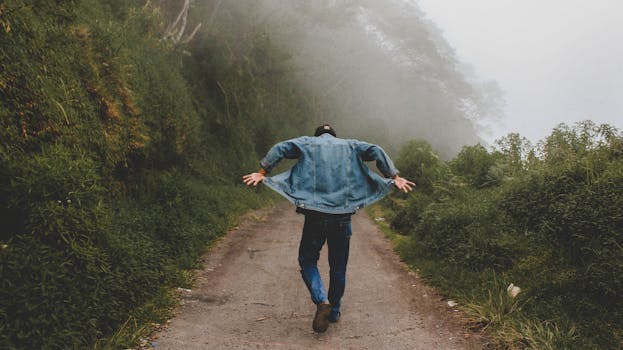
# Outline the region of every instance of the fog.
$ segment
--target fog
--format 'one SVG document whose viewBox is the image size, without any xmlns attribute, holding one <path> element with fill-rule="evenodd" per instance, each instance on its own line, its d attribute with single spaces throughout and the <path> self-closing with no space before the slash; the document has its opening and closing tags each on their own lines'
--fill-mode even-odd
<svg viewBox="0 0 623 350">
<path fill-rule="evenodd" d="M 239 14 L 246 14 L 254 25 L 263 27 L 274 41 L 292 55 L 291 59 L 296 77 L 316 107 L 314 121 L 332 123 L 341 137 L 362 139 L 379 143 L 390 150 L 396 150 L 406 141 L 416 138 L 428 140 L 443 157 L 450 157 L 466 144 L 474 144 L 482 141 L 478 134 L 481 121 L 498 118 L 503 104 L 499 88 L 494 82 L 478 82 L 460 63 L 437 27 L 427 19 L 413 2 L 393 0 L 378 1 L 290 0 L 264 0 L 259 2 L 245 1 L 218 2 L 224 12 L 227 7 Z"/>
<path fill-rule="evenodd" d="M 586 119 L 590 119 L 598 123 L 608 123 L 619 128 L 623 128 L 623 63 L 623 2 L 616 0 L 550 0 L 546 1 L 532 0 L 517 1 L 511 0 L 475 0 L 467 1 L 445 0 L 409 0 L 417 3 L 427 16 L 441 28 L 444 36 L 456 50 L 459 59 L 472 65 L 479 76 L 498 81 L 507 101 L 504 107 L 505 117 L 493 125 L 492 134 L 480 134 L 489 140 L 509 132 L 517 132 L 533 141 L 541 139 L 550 133 L 552 128 L 561 122 L 572 123 Z"/>
</svg>

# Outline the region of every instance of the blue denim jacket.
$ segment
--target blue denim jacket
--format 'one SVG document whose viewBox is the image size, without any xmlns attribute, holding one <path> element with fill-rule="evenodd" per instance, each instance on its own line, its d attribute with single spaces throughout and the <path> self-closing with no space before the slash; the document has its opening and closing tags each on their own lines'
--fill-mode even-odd
<svg viewBox="0 0 623 350">
<path fill-rule="evenodd" d="M 298 207 L 325 213 L 336 214 L 351 213 L 382 198 L 391 191 L 393 183 L 392 177 L 398 173 L 393 163 L 380 146 L 356 140 L 336 138 L 327 133 L 315 137 L 304 136 L 284 141 L 273 146 L 259 164 L 268 173 L 283 159 L 298 159 L 297 163 L 289 170 L 271 177 L 266 177 L 262 183 L 285 197 Z M 377 168 L 387 178 L 383 178 L 368 168 L 363 161 L 376 161 Z"/>
</svg>

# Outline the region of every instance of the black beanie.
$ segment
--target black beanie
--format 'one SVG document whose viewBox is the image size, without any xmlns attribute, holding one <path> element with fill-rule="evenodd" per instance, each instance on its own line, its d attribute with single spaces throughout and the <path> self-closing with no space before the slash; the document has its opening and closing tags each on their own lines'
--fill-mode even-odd
<svg viewBox="0 0 623 350">
<path fill-rule="evenodd" d="M 336 137 L 336 134 L 334 129 L 328 124 L 323 124 L 317 128 L 314 134 L 316 137 L 321 135 L 325 133 L 328 133 L 335 137 Z"/>
</svg>

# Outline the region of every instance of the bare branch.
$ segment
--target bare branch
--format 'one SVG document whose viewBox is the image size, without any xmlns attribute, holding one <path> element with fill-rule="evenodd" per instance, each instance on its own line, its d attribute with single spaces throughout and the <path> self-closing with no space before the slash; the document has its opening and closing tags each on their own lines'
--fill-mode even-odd
<svg viewBox="0 0 623 350">
<path fill-rule="evenodd" d="M 189 35 L 183 40 L 182 39 L 184 35 L 188 21 L 188 15 L 191 3 L 194 0 L 185 0 L 182 8 L 178 14 L 174 22 L 170 25 L 168 27 L 164 36 L 163 35 L 163 40 L 170 39 L 175 45 L 180 44 L 185 44 L 191 41 L 201 27 L 202 25 L 201 23 L 197 24 L 191 34 Z M 216 6 L 215 12 L 220 5 L 221 0 Z"/>
<path fill-rule="evenodd" d="M 195 28 L 193 31 L 182 43 L 185 44 L 191 41 L 195 35 L 202 25 L 202 23 L 199 23 Z"/>
<path fill-rule="evenodd" d="M 173 42 L 177 43 L 180 41 L 183 34 L 185 30 L 187 22 L 188 11 L 190 2 L 190 0 L 185 0 L 184 8 L 182 10 L 183 15 L 182 20 L 182 25 L 179 31 L 177 36 Z"/>
<path fill-rule="evenodd" d="M 182 9 L 179 13 L 175 21 L 171 24 L 169 26 L 166 30 L 163 39 L 166 39 L 171 36 L 174 29 L 177 25 L 181 18 L 190 0 L 185 0 L 185 1 L 184 5 Z"/>
</svg>

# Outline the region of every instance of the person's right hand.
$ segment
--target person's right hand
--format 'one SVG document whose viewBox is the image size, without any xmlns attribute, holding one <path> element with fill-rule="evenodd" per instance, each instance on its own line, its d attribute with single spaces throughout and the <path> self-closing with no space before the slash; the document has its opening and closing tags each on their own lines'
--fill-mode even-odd
<svg viewBox="0 0 623 350">
<path fill-rule="evenodd" d="M 417 185 L 413 182 L 408 180 L 397 175 L 394 178 L 394 185 L 400 190 L 406 193 L 407 193 L 413 190 L 412 186 L 413 186 Z"/>
<path fill-rule="evenodd" d="M 265 177 L 262 173 L 256 172 L 257 173 L 253 173 L 243 176 L 243 182 L 248 186 L 256 186 L 263 181 Z"/>
</svg>

